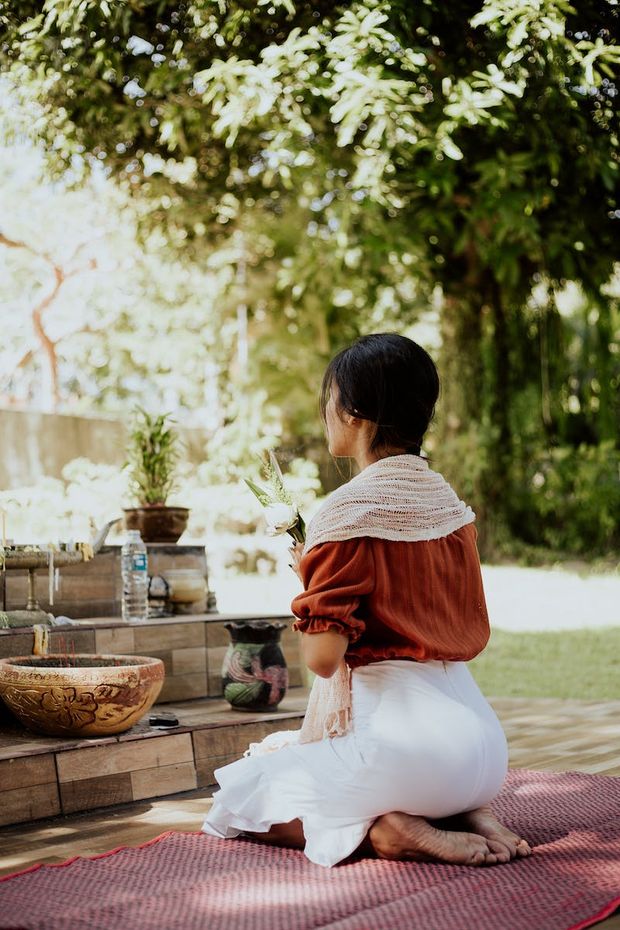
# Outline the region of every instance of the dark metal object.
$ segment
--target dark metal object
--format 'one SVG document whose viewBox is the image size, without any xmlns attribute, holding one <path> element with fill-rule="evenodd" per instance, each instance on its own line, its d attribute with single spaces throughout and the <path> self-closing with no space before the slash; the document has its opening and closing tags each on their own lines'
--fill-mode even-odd
<svg viewBox="0 0 620 930">
<path fill-rule="evenodd" d="M 179 726 L 179 720 L 177 716 L 169 712 L 157 712 L 159 713 L 154 713 L 149 716 L 149 725 L 153 727 L 162 728 L 171 728 Z"/>
<path fill-rule="evenodd" d="M 148 587 L 148 616 L 151 618 L 160 618 L 170 616 L 172 612 L 169 601 L 170 589 L 170 585 L 162 574 L 149 576 Z"/>
</svg>

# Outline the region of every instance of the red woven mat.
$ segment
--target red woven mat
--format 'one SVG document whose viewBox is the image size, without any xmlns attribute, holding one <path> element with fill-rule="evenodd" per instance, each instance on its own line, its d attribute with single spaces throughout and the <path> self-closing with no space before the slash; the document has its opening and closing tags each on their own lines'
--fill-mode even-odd
<svg viewBox="0 0 620 930">
<path fill-rule="evenodd" d="M 7 930 L 234 930 L 473 930 L 580 930 L 612 913 L 620 903 L 620 779 L 571 773 L 557 774 L 513 770 L 502 793 L 494 805 L 501 818 L 536 846 L 533 856 L 498 866 L 481 868 L 436 864 L 399 863 L 368 859 L 351 861 L 329 870 L 312 864 L 298 851 L 281 849 L 246 840 L 223 841 L 195 833 L 169 833 L 142 847 L 121 849 L 93 859 L 77 858 L 57 866 L 42 865 L 0 880 L 0 929 Z"/>
</svg>

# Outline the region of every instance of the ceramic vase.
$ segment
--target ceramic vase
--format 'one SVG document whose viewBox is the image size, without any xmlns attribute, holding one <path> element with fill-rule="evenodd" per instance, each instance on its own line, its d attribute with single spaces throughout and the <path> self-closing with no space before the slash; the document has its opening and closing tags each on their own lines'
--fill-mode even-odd
<svg viewBox="0 0 620 930">
<path fill-rule="evenodd" d="M 285 695 L 288 684 L 288 672 L 285 658 L 280 645 L 281 632 L 287 625 L 280 621 L 260 621 L 229 622 L 225 624 L 231 636 L 231 641 L 225 656 L 222 671 L 224 696 L 233 709 L 241 711 L 266 712 L 275 710 Z"/>
</svg>

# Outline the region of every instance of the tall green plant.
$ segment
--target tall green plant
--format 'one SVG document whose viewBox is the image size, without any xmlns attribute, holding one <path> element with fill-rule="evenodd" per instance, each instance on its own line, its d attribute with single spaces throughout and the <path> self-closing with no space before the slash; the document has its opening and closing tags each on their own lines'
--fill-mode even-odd
<svg viewBox="0 0 620 930">
<path fill-rule="evenodd" d="M 136 408 L 135 421 L 130 436 L 126 466 L 130 469 L 129 474 L 132 487 L 139 504 L 143 506 L 158 504 L 165 504 L 169 495 L 176 488 L 175 479 L 176 468 L 181 452 L 181 440 L 176 430 L 171 425 L 171 414 L 152 416 L 142 408 Z"/>
</svg>

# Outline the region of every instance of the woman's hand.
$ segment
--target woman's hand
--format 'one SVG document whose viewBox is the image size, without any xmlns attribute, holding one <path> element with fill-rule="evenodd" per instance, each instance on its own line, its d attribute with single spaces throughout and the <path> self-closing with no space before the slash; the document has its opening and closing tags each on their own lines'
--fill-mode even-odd
<svg viewBox="0 0 620 930">
<path fill-rule="evenodd" d="M 293 571 L 301 581 L 303 581 L 300 570 L 300 561 L 305 547 L 300 542 L 294 542 L 289 548 L 289 552 L 291 556 L 291 561 L 289 564 Z"/>
</svg>

